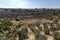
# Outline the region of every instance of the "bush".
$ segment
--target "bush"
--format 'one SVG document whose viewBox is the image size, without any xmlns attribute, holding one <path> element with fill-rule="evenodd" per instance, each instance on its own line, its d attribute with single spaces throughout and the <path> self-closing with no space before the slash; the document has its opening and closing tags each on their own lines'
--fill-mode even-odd
<svg viewBox="0 0 60 40">
<path fill-rule="evenodd" d="M 60 30 L 60 23 L 57 24 L 57 29 Z"/>
<path fill-rule="evenodd" d="M 12 37 L 6 39 L 9 40 L 14 40 L 16 39 L 12 36 Z"/>
<path fill-rule="evenodd" d="M 57 30 L 57 27 L 54 26 L 54 23 L 50 23 L 50 27 L 51 25 L 50 29 L 52 32 Z"/>
<path fill-rule="evenodd" d="M 19 24 L 15 26 L 17 27 L 15 28 L 20 28 L 21 26 L 21 24 Z"/>
<path fill-rule="evenodd" d="M 42 24 L 44 25 L 44 31 L 46 35 L 50 35 L 50 29 L 48 29 L 48 25 L 46 23 Z"/>
<path fill-rule="evenodd" d="M 51 26 L 50 29 L 52 32 L 57 30 L 57 28 L 53 26 Z"/>
<path fill-rule="evenodd" d="M 0 40 L 4 40 L 5 39 L 6 40 L 3 35 L 2 36 L 0 32 Z"/>
<path fill-rule="evenodd" d="M 0 24 L 3 24 L 5 26 L 11 26 L 13 23 L 8 20 L 6 21 L 4 21 Z"/>
<path fill-rule="evenodd" d="M 50 31 L 51 30 L 47 29 L 44 31 L 46 35 L 50 35 Z"/>
<path fill-rule="evenodd" d="M 58 19 L 55 19 L 54 22 L 56 25 L 58 23 Z"/>
<path fill-rule="evenodd" d="M 4 30 L 2 31 L 10 30 L 10 26 L 12 25 L 12 22 L 8 21 L 3 21 L 0 25 L 0 31 L 1 31 Z"/>
<path fill-rule="evenodd" d="M 54 31 L 53 34 L 55 40 L 60 40 L 60 32 Z"/>
<path fill-rule="evenodd" d="M 42 27 L 38 25 L 37 26 L 39 31 L 42 31 Z"/>
<path fill-rule="evenodd" d="M 28 34 L 28 30 L 26 28 L 22 28 L 21 31 L 18 32 L 19 38 L 19 40 L 24 40 L 25 38 L 25 40 L 29 37 L 27 36 Z"/>
</svg>

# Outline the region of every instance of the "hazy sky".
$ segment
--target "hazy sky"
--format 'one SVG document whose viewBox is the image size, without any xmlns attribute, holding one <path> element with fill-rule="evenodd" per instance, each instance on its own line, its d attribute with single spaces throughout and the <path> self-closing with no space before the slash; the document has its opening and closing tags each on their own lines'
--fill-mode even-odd
<svg viewBox="0 0 60 40">
<path fill-rule="evenodd" d="M 60 0 L 0 0 L 0 8 L 60 8 Z"/>
</svg>

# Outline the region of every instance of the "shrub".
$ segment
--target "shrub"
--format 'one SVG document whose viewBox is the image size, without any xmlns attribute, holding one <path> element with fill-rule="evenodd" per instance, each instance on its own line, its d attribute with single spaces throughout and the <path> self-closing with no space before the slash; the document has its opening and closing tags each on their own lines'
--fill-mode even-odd
<svg viewBox="0 0 60 40">
<path fill-rule="evenodd" d="M 49 35 L 50 33 L 50 29 L 48 29 L 48 25 L 46 23 L 42 24 L 44 25 L 44 31 L 46 35 Z"/>
<path fill-rule="evenodd" d="M 25 38 L 25 40 L 29 37 L 27 36 L 28 34 L 28 30 L 26 28 L 22 28 L 21 31 L 18 32 L 19 38 L 19 40 L 24 40 Z"/>
<path fill-rule="evenodd" d="M 55 19 L 54 22 L 56 25 L 58 23 L 58 19 Z"/>
<path fill-rule="evenodd" d="M 42 27 L 38 25 L 37 26 L 39 31 L 42 31 Z"/>
<path fill-rule="evenodd" d="M 60 30 L 60 23 L 57 24 L 57 29 Z"/>
<path fill-rule="evenodd" d="M 54 23 L 50 23 L 50 27 L 51 25 L 50 29 L 52 32 L 57 30 L 57 27 L 54 26 Z"/>
<path fill-rule="evenodd" d="M 57 30 L 57 28 L 53 26 L 51 26 L 50 29 L 52 32 Z"/>
<path fill-rule="evenodd" d="M 20 28 L 21 26 L 21 24 L 19 24 L 15 26 L 17 27 L 15 28 Z"/>
<path fill-rule="evenodd" d="M 10 26 L 12 25 L 12 22 L 8 21 L 3 21 L 0 25 L 0 31 L 3 30 L 3 31 L 10 30 Z"/>
<path fill-rule="evenodd" d="M 55 40 L 60 40 L 60 32 L 54 31 L 53 34 Z"/>
</svg>

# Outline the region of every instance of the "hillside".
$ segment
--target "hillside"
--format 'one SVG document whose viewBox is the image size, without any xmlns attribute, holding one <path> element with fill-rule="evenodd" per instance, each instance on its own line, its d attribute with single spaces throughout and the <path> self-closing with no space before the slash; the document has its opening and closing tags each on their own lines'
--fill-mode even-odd
<svg viewBox="0 0 60 40">
<path fill-rule="evenodd" d="M 11 9 L 3 8 L 5 9 L 1 8 L 0 9 L 0 18 L 17 18 L 29 16 L 27 17 L 32 17 L 39 18 L 37 17 L 41 18 L 39 17 L 46 18 L 50 17 L 55 16 L 59 16 L 60 14 L 60 9 L 49 9 L 45 8 L 37 9 L 38 8 L 34 9 Z M 47 16 L 48 16 L 49 17 L 47 17 Z"/>
<path fill-rule="evenodd" d="M 60 9 L 47 9 L 45 8 L 39 9 L 35 8 L 37 9 L 7 9 L 3 8 L 5 9 L 1 8 L 0 9 L 0 40 L 60 40 Z"/>
</svg>

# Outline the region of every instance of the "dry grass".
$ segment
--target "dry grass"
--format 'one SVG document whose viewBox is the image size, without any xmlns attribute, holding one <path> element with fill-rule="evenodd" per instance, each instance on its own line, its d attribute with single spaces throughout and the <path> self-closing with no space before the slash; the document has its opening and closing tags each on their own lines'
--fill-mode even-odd
<svg viewBox="0 0 60 40">
<path fill-rule="evenodd" d="M 14 25 L 21 24 L 29 25 L 30 24 L 39 24 L 47 22 L 48 24 L 48 22 L 53 23 L 53 21 L 44 19 L 41 20 L 37 19 L 27 19 L 19 21 L 12 20 L 11 23 L 12 21 Z"/>
<path fill-rule="evenodd" d="M 32 25 L 41 24 L 40 26 L 43 28 L 44 31 L 43 24 L 42 23 L 48 22 L 46 23 L 50 22 L 48 23 L 53 23 L 53 21 L 45 19 L 40 19 L 42 20 L 36 19 L 24 19 L 26 20 L 17 21 L 13 20 L 10 22 L 13 22 L 13 25 L 24 24 L 22 25 L 27 25 L 34 24 Z M 26 40 L 35 40 L 33 32 L 28 28 L 28 37 L 30 37 Z M 47 40 L 54 40 L 53 36 L 47 36 Z M 44 32 L 41 32 L 41 34 L 44 34 Z M 39 29 L 37 27 L 34 28 Z M 50 28 L 49 24 L 48 27 Z"/>
</svg>

